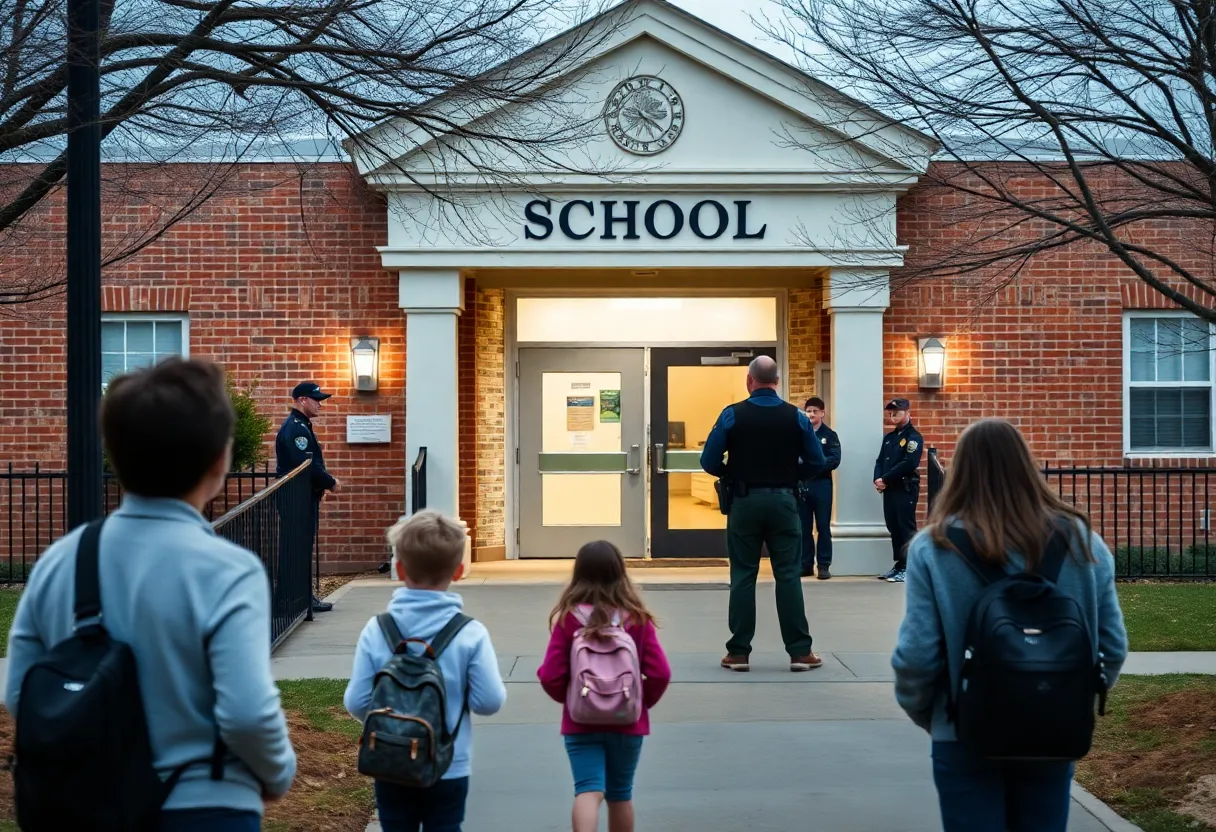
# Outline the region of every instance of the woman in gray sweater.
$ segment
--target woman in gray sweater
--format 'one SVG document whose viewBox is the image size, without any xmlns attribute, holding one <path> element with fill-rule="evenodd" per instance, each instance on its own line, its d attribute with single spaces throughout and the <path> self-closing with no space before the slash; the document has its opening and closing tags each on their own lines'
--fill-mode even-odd
<svg viewBox="0 0 1216 832">
<path fill-rule="evenodd" d="M 908 547 L 906 609 L 892 660 L 897 702 L 932 738 L 933 768 L 945 832 L 1066 832 L 1074 764 L 1070 762 L 1011 762 L 986 759 L 959 742 L 947 712 L 947 691 L 957 691 L 962 668 L 969 614 L 984 590 L 981 580 L 948 538 L 950 528 L 965 528 L 977 556 L 1011 574 L 1032 570 L 1042 562 L 1053 528 L 1074 529 L 1055 587 L 1078 603 L 1108 687 L 1114 684 L 1127 653 L 1127 639 L 1115 589 L 1113 557 L 1103 541 L 1091 528 L 1087 517 L 1050 490 L 1019 431 L 1005 420 L 987 419 L 972 424 L 961 434 L 944 489 L 937 500 L 931 519 Z"/>
</svg>

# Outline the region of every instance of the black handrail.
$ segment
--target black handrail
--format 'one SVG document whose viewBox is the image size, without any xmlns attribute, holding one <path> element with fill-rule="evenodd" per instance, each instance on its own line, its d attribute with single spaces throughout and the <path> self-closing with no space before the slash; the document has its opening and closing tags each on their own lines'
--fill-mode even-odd
<svg viewBox="0 0 1216 832">
<path fill-rule="evenodd" d="M 310 618 L 312 611 L 309 572 L 309 562 L 315 553 L 316 517 L 308 472 L 311 465 L 311 458 L 212 522 L 212 528 L 219 535 L 254 553 L 262 562 L 269 584 L 271 599 L 271 627 L 272 649 L 280 644 L 301 621 Z"/>
<path fill-rule="evenodd" d="M 932 513 L 937 498 L 943 486 L 946 472 L 937 455 L 937 449 L 931 445 L 928 450 L 928 491 L 927 495 L 929 512 Z"/>
<path fill-rule="evenodd" d="M 426 508 L 427 503 L 426 490 L 427 479 L 426 474 L 427 452 L 426 446 L 421 446 L 416 459 L 411 469 L 411 498 L 410 513 L 412 514 Z"/>
</svg>

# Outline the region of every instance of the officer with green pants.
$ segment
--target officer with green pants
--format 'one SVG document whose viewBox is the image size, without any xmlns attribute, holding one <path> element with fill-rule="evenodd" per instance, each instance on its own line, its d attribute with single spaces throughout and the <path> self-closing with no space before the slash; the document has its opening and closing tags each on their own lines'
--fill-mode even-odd
<svg viewBox="0 0 1216 832">
<path fill-rule="evenodd" d="M 822 660 L 813 651 L 806 617 L 801 582 L 800 521 L 796 490 L 799 481 L 811 478 L 826 465 L 821 445 L 806 415 L 796 406 L 782 400 L 776 391 L 781 377 L 775 360 L 768 356 L 759 356 L 750 363 L 747 379 L 748 398 L 723 410 L 704 445 L 699 464 L 706 472 L 721 479 L 723 509 L 727 514 L 727 545 L 730 564 L 730 591 L 728 621 L 731 634 L 721 666 L 733 671 L 747 672 L 756 622 L 755 589 L 763 547 L 767 547 L 776 583 L 776 604 L 782 637 L 790 660 L 790 671 L 805 671 L 822 666 Z"/>
</svg>

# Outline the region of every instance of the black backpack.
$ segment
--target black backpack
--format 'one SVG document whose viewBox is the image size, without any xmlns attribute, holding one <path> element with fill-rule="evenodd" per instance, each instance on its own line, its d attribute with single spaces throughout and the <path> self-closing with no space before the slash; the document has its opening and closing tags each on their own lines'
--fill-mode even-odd
<svg viewBox="0 0 1216 832">
<path fill-rule="evenodd" d="M 453 757 L 455 740 L 467 711 L 467 686 L 464 704 L 456 729 L 450 732 L 446 726 L 447 698 L 445 682 L 437 661 L 457 633 L 473 619 L 458 612 L 428 644 L 419 638 L 403 638 L 392 616 L 387 612 L 376 617 L 380 628 L 394 653 L 374 678 L 370 711 L 365 719 L 359 745 L 358 772 L 375 779 L 416 788 L 427 788 L 437 783 L 448 769 Z M 406 652 L 410 642 L 422 644 L 425 649 L 421 656 Z"/>
<path fill-rule="evenodd" d="M 999 566 L 979 558 L 966 531 L 955 526 L 948 536 L 986 588 L 969 615 L 960 683 L 948 700 L 948 714 L 956 729 L 959 741 L 976 753 L 988 759 L 1029 760 L 1081 760 L 1090 750 L 1095 724 L 1095 698 L 1099 713 L 1105 715 L 1106 679 L 1089 630 L 1078 603 L 1056 587 L 1069 548 L 1062 530 L 1055 531 L 1047 544 L 1042 562 L 1033 573 L 1008 574 Z"/>
<path fill-rule="evenodd" d="M 183 772 L 193 764 L 210 762 L 213 779 L 222 779 L 225 748 L 218 738 L 213 756 L 183 765 L 163 782 L 156 771 L 134 655 L 129 645 L 112 639 L 103 624 L 98 569 L 101 520 L 86 525 L 77 547 L 75 571 L 74 635 L 53 647 L 42 659 L 32 664 L 22 681 L 13 752 L 8 765 L 13 774 L 17 823 L 24 832 L 59 832 L 66 829 L 88 829 L 97 832 L 149 832 L 158 828 L 161 808 Z"/>
</svg>

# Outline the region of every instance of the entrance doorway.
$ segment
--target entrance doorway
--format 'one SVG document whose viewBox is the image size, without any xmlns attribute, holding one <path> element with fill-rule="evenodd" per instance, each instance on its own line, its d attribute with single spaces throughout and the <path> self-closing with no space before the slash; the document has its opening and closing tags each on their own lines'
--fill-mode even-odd
<svg viewBox="0 0 1216 832">
<path fill-rule="evenodd" d="M 519 553 L 524 558 L 570 558 L 587 541 L 601 538 L 615 543 L 626 557 L 683 558 L 725 557 L 726 517 L 720 513 L 713 477 L 701 471 L 700 454 L 716 419 L 725 407 L 744 398 L 748 363 L 759 354 L 777 358 L 775 347 L 673 347 L 573 348 L 526 347 L 518 349 L 519 431 Z"/>
<path fill-rule="evenodd" d="M 578 349 L 531 348 L 519 350 L 519 551 L 527 558 L 572 558 L 582 544 L 596 538 L 612 541 L 626 557 L 643 557 L 646 543 L 644 454 L 645 442 L 645 349 Z"/>
<path fill-rule="evenodd" d="M 704 472 L 700 464 L 701 451 L 722 409 L 746 396 L 747 365 L 759 354 L 777 358 L 774 348 L 724 347 L 696 347 L 692 348 L 655 348 L 650 351 L 650 424 L 652 440 L 650 498 L 652 558 L 726 557 L 726 517 L 720 512 L 714 477 Z"/>
<path fill-rule="evenodd" d="M 718 416 L 727 405 L 745 398 L 747 366 L 758 354 L 779 358 L 785 315 L 779 292 L 731 295 L 706 292 L 698 296 L 507 295 L 506 335 L 515 371 L 508 383 L 513 463 L 514 553 L 520 558 L 571 558 L 588 540 L 608 539 L 628 558 L 724 558 L 726 519 L 719 510 L 713 477 L 700 470 L 700 453 Z"/>
</svg>

